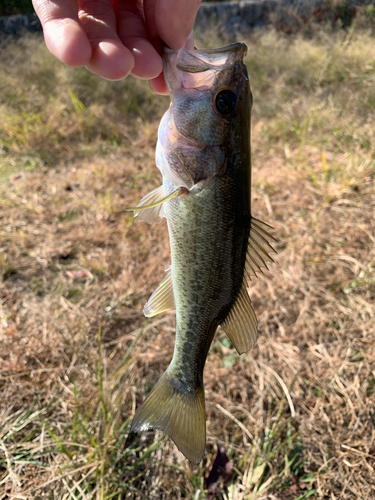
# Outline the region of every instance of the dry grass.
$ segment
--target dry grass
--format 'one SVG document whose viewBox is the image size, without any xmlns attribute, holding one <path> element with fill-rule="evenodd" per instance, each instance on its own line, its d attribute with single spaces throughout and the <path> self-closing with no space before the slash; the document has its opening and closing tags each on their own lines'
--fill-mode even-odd
<svg viewBox="0 0 375 500">
<path fill-rule="evenodd" d="M 220 330 L 209 354 L 205 374 L 208 443 L 207 454 L 199 467 L 192 467 L 162 434 L 148 433 L 125 446 L 133 412 L 169 363 L 174 345 L 174 316 L 168 313 L 147 322 L 141 313 L 144 302 L 162 278 L 170 258 L 165 224 L 152 227 L 132 222 L 131 215 L 123 211 L 161 182 L 153 159 L 158 118 L 168 102 L 148 92 L 147 86 L 133 80 L 111 84 L 85 72 L 62 67 L 49 56 L 38 39 L 28 39 L 2 49 L 0 123 L 2 184 L 0 190 L 0 328 L 1 358 L 0 499 L 207 498 L 203 484 L 218 443 L 223 444 L 233 465 L 233 480 L 217 489 L 217 499 L 360 499 L 374 498 L 375 434 L 375 347 L 374 343 L 375 289 L 374 215 L 375 139 L 374 127 L 375 47 L 372 38 L 354 30 L 348 35 L 319 33 L 314 40 L 288 40 L 269 32 L 249 42 L 248 66 L 255 99 L 253 118 L 253 211 L 256 216 L 273 224 L 279 241 L 277 262 L 268 273 L 252 283 L 250 290 L 259 320 L 260 338 L 255 349 L 240 358 Z"/>
</svg>

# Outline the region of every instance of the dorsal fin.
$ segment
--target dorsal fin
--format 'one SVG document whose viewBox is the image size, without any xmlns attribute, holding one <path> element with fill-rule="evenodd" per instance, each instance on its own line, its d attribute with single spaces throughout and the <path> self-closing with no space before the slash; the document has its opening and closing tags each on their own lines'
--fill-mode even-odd
<svg viewBox="0 0 375 500">
<path fill-rule="evenodd" d="M 150 297 L 143 310 L 145 317 L 152 317 L 158 314 L 166 311 L 175 308 L 175 303 L 173 289 L 171 265 L 166 270 L 167 274 L 166 275 Z"/>
<path fill-rule="evenodd" d="M 273 258 L 270 256 L 270 252 L 276 253 L 276 251 L 272 246 L 269 240 L 274 241 L 278 241 L 267 230 L 272 227 L 265 223 L 253 217 L 252 216 L 250 234 L 248 243 L 247 254 L 245 269 L 248 279 L 251 280 L 251 276 L 257 276 L 257 272 L 263 272 L 262 267 L 268 269 L 267 262 L 274 262 Z"/>
</svg>

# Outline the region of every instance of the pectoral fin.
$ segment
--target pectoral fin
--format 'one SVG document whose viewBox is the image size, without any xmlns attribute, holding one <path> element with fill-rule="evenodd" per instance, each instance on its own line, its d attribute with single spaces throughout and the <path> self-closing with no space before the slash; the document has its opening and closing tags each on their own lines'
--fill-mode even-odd
<svg viewBox="0 0 375 500">
<path fill-rule="evenodd" d="M 253 309 L 251 301 L 247 291 L 245 282 L 244 282 L 234 304 L 227 317 L 221 325 L 227 335 L 240 355 L 248 351 L 255 345 L 257 338 L 257 321 L 255 313 Z"/>
<path fill-rule="evenodd" d="M 140 221 L 146 222 L 150 224 L 155 223 L 160 223 L 165 215 L 163 204 L 168 201 L 183 194 L 186 190 L 185 188 L 181 187 L 178 188 L 169 195 L 165 196 L 163 186 L 160 186 L 145 196 L 136 207 L 127 208 L 125 211 L 134 211 L 134 217 L 138 216 Z"/>
<path fill-rule="evenodd" d="M 175 304 L 172 281 L 172 277 L 171 266 L 169 266 L 166 275 L 157 288 L 153 293 L 146 304 L 143 310 L 145 317 L 151 317 L 171 309 L 175 309 Z"/>
</svg>

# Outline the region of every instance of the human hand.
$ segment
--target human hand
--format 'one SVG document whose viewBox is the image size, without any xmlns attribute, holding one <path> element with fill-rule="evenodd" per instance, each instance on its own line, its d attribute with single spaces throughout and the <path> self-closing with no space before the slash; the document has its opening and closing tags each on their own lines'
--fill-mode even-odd
<svg viewBox="0 0 375 500">
<path fill-rule="evenodd" d="M 71 66 L 86 66 L 90 71 L 106 78 L 115 80 L 123 78 L 130 74 L 137 78 L 150 80 L 151 87 L 158 93 L 168 93 L 162 73 L 162 60 L 160 55 L 164 43 L 172 49 L 177 50 L 185 45 L 191 49 L 193 44 L 191 33 L 195 19 L 201 0 L 32 0 L 34 8 L 42 24 L 46 44 L 51 53 L 64 63 Z"/>
</svg>

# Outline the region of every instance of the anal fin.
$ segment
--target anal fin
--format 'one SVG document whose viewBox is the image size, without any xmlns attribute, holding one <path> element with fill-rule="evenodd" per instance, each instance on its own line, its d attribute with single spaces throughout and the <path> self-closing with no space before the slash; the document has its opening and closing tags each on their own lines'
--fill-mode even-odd
<svg viewBox="0 0 375 500">
<path fill-rule="evenodd" d="M 145 317 L 152 317 L 158 314 L 166 311 L 175 308 L 175 303 L 173 289 L 171 265 L 166 269 L 167 273 L 157 288 L 153 293 L 146 304 L 143 310 Z"/>
<path fill-rule="evenodd" d="M 253 309 L 251 301 L 247 291 L 245 282 L 243 282 L 239 293 L 227 317 L 221 325 L 227 335 L 240 355 L 248 351 L 255 345 L 257 338 L 257 321 L 255 313 Z"/>
<path fill-rule="evenodd" d="M 150 429 L 158 429 L 168 434 L 180 451 L 192 462 L 198 465 L 202 458 L 205 447 L 206 430 L 204 392 L 203 387 L 193 388 L 186 386 L 181 382 L 173 377 L 167 370 L 161 377 L 154 388 L 138 410 L 132 423 L 131 432 L 141 432 Z"/>
</svg>

